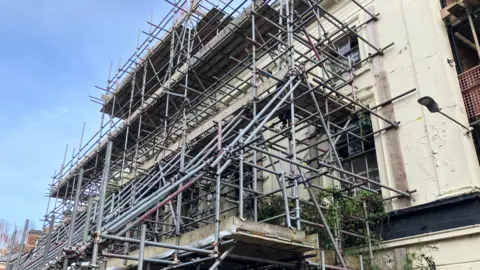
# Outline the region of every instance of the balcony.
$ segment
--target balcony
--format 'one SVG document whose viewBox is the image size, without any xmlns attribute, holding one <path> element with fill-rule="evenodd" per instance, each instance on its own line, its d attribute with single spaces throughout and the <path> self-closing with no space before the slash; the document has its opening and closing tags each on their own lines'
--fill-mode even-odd
<svg viewBox="0 0 480 270">
<path fill-rule="evenodd" d="M 470 122 L 476 122 L 480 117 L 480 65 L 463 72 L 458 76 L 459 82 L 462 93 L 463 98 L 465 105 L 466 112 Z"/>
<path fill-rule="evenodd" d="M 456 66 L 460 88 L 461 89 L 466 111 L 471 127 L 473 126 L 472 135 L 479 160 L 480 162 L 480 63 L 480 36 L 477 34 L 480 33 L 480 0 L 440 0 L 442 7 L 440 14 L 442 19 L 445 23 Z"/>
<path fill-rule="evenodd" d="M 470 123 L 475 122 L 480 119 L 480 47 L 478 34 L 480 30 L 480 0 L 441 0 L 442 6 L 440 13 L 441 17 L 445 23 L 447 30 L 447 34 L 449 39 L 457 70 L 459 82 L 466 110 Z"/>
</svg>

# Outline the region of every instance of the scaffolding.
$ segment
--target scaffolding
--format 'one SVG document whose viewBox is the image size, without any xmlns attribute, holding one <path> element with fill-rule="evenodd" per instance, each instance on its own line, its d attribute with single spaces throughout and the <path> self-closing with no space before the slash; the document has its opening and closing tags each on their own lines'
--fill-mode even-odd
<svg viewBox="0 0 480 270">
<path fill-rule="evenodd" d="M 102 105 L 101 127 L 87 143 L 80 142 L 79 149 L 68 162 L 65 158 L 49 189 L 49 199 L 44 226 L 48 230 L 35 249 L 23 258 L 18 269 L 73 269 L 83 267 L 98 268 L 104 260 L 120 259 L 125 267 L 134 261 L 138 269 L 209 268 L 300 268 L 347 269 L 341 240 L 342 235 L 365 238 L 354 231 L 347 231 L 327 221 L 324 202 L 318 200 L 317 192 L 332 192 L 331 186 L 338 187 L 334 195 L 350 199 L 362 192 L 377 194 L 383 190 L 395 194 L 383 200 L 394 200 L 410 197 L 411 192 L 381 184 L 376 173 L 359 173 L 347 167 L 348 159 L 341 153 L 355 149 L 355 156 L 375 157 L 375 149 L 362 146 L 373 144 L 374 136 L 398 128 L 399 124 L 381 113 L 393 103 L 414 90 L 372 106 L 365 105 L 357 95 L 356 70 L 380 58 L 392 44 L 381 47 L 374 34 L 376 22 L 380 19 L 364 0 L 321 1 L 309 0 L 264 0 L 260 1 L 206 0 L 164 0 L 173 7 L 159 23 L 149 22 L 150 28 L 132 56 L 109 78 L 101 99 L 92 98 Z M 324 238 L 316 240 L 330 243 L 338 265 L 326 265 L 322 251 L 318 263 L 308 259 L 317 255 L 318 246 L 307 241 L 310 228 L 322 229 Z M 259 214 L 267 198 L 272 196 L 281 200 L 281 214 L 268 217 Z M 346 39 L 357 40 L 365 46 L 367 52 L 360 59 L 352 53 L 353 47 L 346 51 L 337 44 Z M 332 5 L 340 5 L 351 14 L 364 14 L 365 20 L 358 25 L 331 11 Z M 212 233 L 194 242 L 185 242 L 186 235 L 198 235 L 201 229 Z M 366 117 L 380 122 L 378 129 L 358 124 Z M 366 210 L 355 217 L 371 231 Z M 317 212 L 314 218 L 302 215 L 306 204 Z M 145 251 L 152 246 L 162 251 L 154 256 Z M 360 36 L 359 29 L 368 29 L 369 37 Z M 372 254 L 371 239 L 367 235 L 366 239 Z M 247 251 L 258 246 L 258 252 Z M 267 182 L 272 188 L 264 188 Z"/>
</svg>

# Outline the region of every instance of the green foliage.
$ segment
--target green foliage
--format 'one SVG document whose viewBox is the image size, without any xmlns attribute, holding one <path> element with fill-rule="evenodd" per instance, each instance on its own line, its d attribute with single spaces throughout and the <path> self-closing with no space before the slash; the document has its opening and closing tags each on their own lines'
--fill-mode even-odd
<svg viewBox="0 0 480 270">
<path fill-rule="evenodd" d="M 330 187 L 318 192 L 316 198 L 318 202 L 322 207 L 324 216 L 334 235 L 338 235 L 338 230 L 350 231 L 364 236 L 364 239 L 352 236 L 343 236 L 342 240 L 344 248 L 362 246 L 366 245 L 367 231 L 365 227 L 363 203 L 365 202 L 369 215 L 369 219 L 383 217 L 384 213 L 383 203 L 381 195 L 377 193 L 362 191 L 354 197 L 344 197 L 338 187 Z M 307 226 L 303 229 L 309 234 L 319 234 L 320 241 L 323 248 L 329 250 L 333 250 L 334 248 L 325 229 L 321 227 L 323 225 L 320 216 L 317 211 L 311 200 L 307 202 L 300 201 L 301 214 L 300 218 L 321 225 L 319 226 Z M 283 197 L 278 195 L 271 195 L 261 199 L 259 203 L 258 219 L 262 220 L 277 216 L 285 213 Z M 267 221 L 268 223 L 286 226 L 286 219 L 283 215 L 282 217 Z M 295 210 L 295 203 L 292 199 L 288 201 L 290 211 Z"/>
<path fill-rule="evenodd" d="M 375 270 L 391 269 L 395 259 L 390 252 L 375 254 L 372 262 L 365 252 L 369 236 L 373 246 L 380 249 L 382 241 L 374 232 L 374 226 L 370 226 L 370 234 L 368 236 L 364 220 L 365 216 L 364 203 L 368 214 L 367 220 L 373 224 L 381 224 L 386 215 L 381 194 L 365 191 L 361 191 L 352 197 L 348 197 L 344 196 L 345 192 L 336 187 L 330 187 L 316 193 L 317 202 L 321 205 L 323 214 L 335 237 L 338 238 L 344 254 L 354 256 L 363 255 L 365 268 Z M 322 226 L 321 218 L 311 200 L 307 201 L 300 200 L 300 210 L 301 219 L 310 221 L 321 226 L 305 225 L 302 229 L 308 234 L 318 234 L 320 242 L 321 248 L 325 250 L 334 250 L 333 244 L 329 239 L 326 230 Z M 282 195 L 271 195 L 263 198 L 259 201 L 258 216 L 259 221 L 284 214 L 284 201 Z M 423 254 L 417 254 L 414 252 L 407 252 L 403 270 L 424 269 L 435 270 L 435 264 L 432 257 L 428 257 Z M 268 220 L 267 222 L 272 224 L 286 226 L 286 217 L 284 215 L 279 218 Z M 338 233 L 339 230 L 351 232 L 364 237 L 362 238 Z M 289 200 L 288 205 L 291 213 L 295 211 L 295 200 Z M 291 214 L 292 219 L 292 224 L 295 224 L 294 214 Z"/>
<path fill-rule="evenodd" d="M 406 260 L 405 261 L 404 270 L 408 270 L 413 269 L 414 265 L 414 261 L 416 260 L 416 256 L 415 252 L 407 252 Z"/>
<path fill-rule="evenodd" d="M 422 269 L 431 270 L 435 270 L 436 266 L 432 256 L 426 256 L 425 254 L 421 253 L 420 254 L 416 252 L 407 252 L 404 266 L 404 270 Z"/>
<path fill-rule="evenodd" d="M 271 195 L 266 197 L 262 198 L 259 204 L 258 212 L 257 214 L 258 220 L 262 220 L 274 217 L 283 213 L 285 213 L 284 208 L 284 202 L 282 197 L 278 196 Z M 267 222 L 276 225 L 281 225 L 285 226 L 286 218 L 284 215 L 283 217 L 274 219 Z"/>
<path fill-rule="evenodd" d="M 357 113 L 359 127 L 360 129 L 360 135 L 364 135 L 367 133 L 369 133 L 365 131 L 372 130 L 372 124 L 371 119 L 369 113 L 365 112 L 361 112 Z"/>
</svg>

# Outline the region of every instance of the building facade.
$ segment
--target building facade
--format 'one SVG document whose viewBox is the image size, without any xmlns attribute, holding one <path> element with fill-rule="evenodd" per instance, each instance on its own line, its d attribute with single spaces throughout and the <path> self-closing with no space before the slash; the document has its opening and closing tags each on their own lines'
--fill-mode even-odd
<svg viewBox="0 0 480 270">
<path fill-rule="evenodd" d="M 480 174 L 476 146 L 478 72 L 477 1 L 399 0 L 363 0 L 210 2 L 206 1 L 168 1 L 172 8 L 161 22 L 153 22 L 145 40 L 125 64 L 108 81 L 101 98 L 102 128 L 70 160 L 63 163 L 49 192 L 54 203 L 47 210 L 45 227 L 49 230 L 22 266 L 26 269 L 49 269 L 75 267 L 118 269 L 220 268 L 375 269 L 480 269 L 478 246 L 480 242 Z"/>
<path fill-rule="evenodd" d="M 4 255 L 0 257 L 0 270 L 4 270 L 7 269 L 6 264 L 10 265 L 8 269 L 12 269 L 17 262 L 18 257 L 20 253 L 20 250 L 23 250 L 22 256 L 24 257 L 28 256 L 29 252 L 36 247 L 38 239 L 43 235 L 41 231 L 35 230 L 29 230 L 27 236 L 26 241 L 21 249 L 20 243 L 16 246 L 10 248 L 6 248 Z"/>
</svg>

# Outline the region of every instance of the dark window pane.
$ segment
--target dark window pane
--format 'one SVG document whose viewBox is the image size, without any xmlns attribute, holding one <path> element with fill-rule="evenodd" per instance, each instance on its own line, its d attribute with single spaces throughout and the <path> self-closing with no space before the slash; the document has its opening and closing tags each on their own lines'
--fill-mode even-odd
<svg viewBox="0 0 480 270">
<path fill-rule="evenodd" d="M 377 160 L 376 156 L 376 152 L 375 151 L 371 151 L 366 154 L 366 156 L 369 170 L 378 168 Z"/>
<path fill-rule="evenodd" d="M 350 156 L 352 156 L 362 152 L 362 143 L 359 139 L 355 139 L 357 140 L 350 142 L 349 146 L 348 147 L 348 152 Z"/>
<path fill-rule="evenodd" d="M 349 41 L 348 39 L 343 41 L 346 43 L 342 43 L 338 45 L 338 51 L 341 55 L 346 56 L 346 54 L 350 52 L 351 48 L 351 46 Z"/>
<path fill-rule="evenodd" d="M 353 172 L 359 174 L 367 171 L 366 169 L 366 165 L 364 156 L 363 155 L 357 158 L 354 158 L 352 161 L 353 168 Z"/>
<path fill-rule="evenodd" d="M 334 45 L 337 51 L 333 51 L 328 52 L 334 57 L 337 58 L 335 62 L 341 62 L 343 67 L 348 69 L 350 65 L 348 58 L 350 59 L 353 65 L 361 61 L 358 43 L 358 38 L 354 37 L 347 36 L 337 41 Z M 329 62 L 330 70 L 340 76 L 347 76 L 350 74 L 332 61 Z"/>
<path fill-rule="evenodd" d="M 351 134 L 361 135 L 360 134 L 360 129 L 358 121 L 353 124 L 349 125 L 348 129 L 349 131 L 348 136 L 350 140 L 357 139 L 359 139 L 355 136 Z"/>
<path fill-rule="evenodd" d="M 338 147 L 337 148 L 337 152 L 340 158 L 344 159 L 349 157 L 349 155 L 348 146 L 346 145 L 342 145 Z"/>
<path fill-rule="evenodd" d="M 369 179 L 377 182 L 380 182 L 380 179 L 378 170 L 373 170 L 369 172 L 368 175 Z"/>
<path fill-rule="evenodd" d="M 366 139 L 366 141 L 365 139 L 363 143 L 364 147 L 365 152 L 366 151 L 372 149 L 376 148 L 375 147 L 374 141 L 370 139 Z"/>
<path fill-rule="evenodd" d="M 351 172 L 351 166 L 350 162 L 344 162 L 342 165 L 344 170 Z"/>
<path fill-rule="evenodd" d="M 356 64 L 356 63 L 360 62 L 360 54 L 358 50 L 354 50 L 349 56 L 350 56 L 352 63 L 352 64 Z"/>
</svg>

